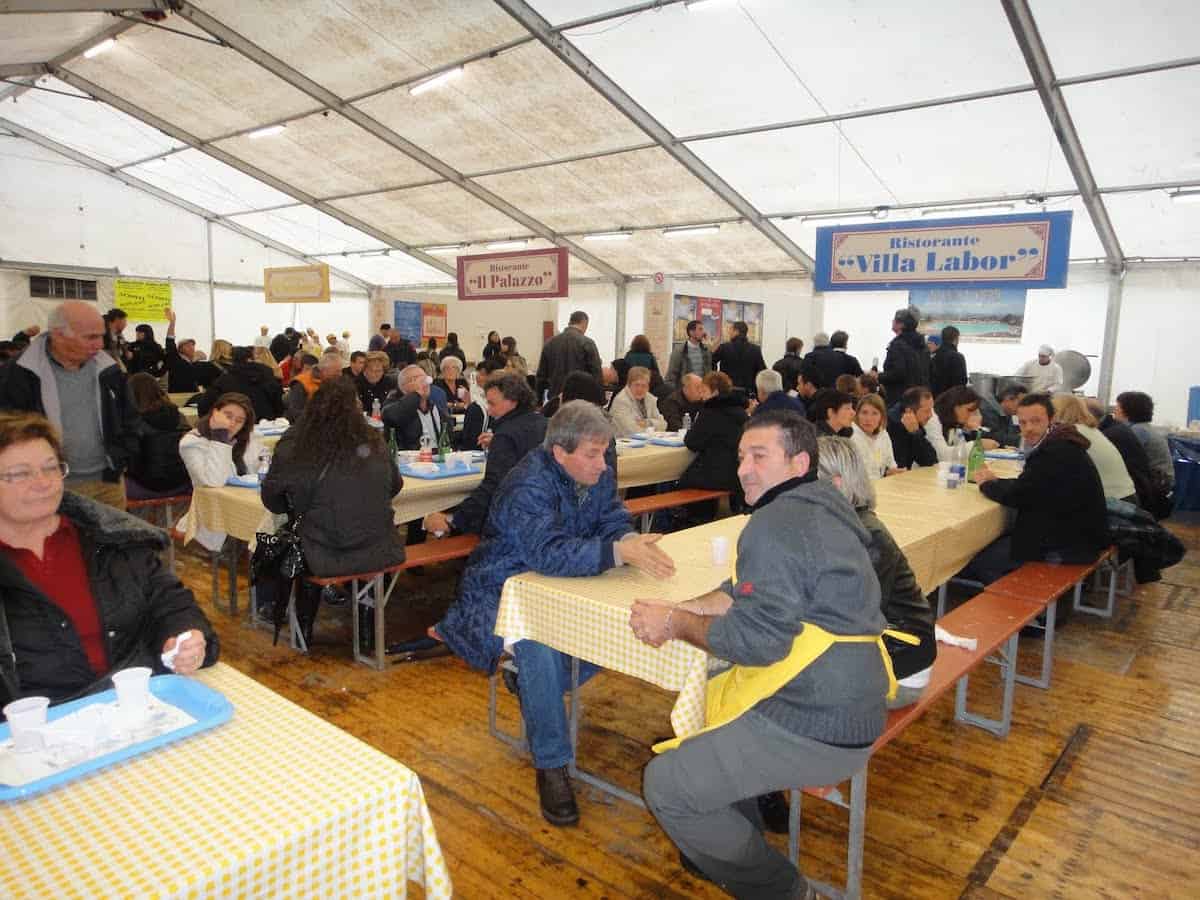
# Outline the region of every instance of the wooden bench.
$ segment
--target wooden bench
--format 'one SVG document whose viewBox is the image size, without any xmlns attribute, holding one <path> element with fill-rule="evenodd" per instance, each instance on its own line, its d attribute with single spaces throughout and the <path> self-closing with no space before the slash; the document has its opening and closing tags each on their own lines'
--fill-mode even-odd
<svg viewBox="0 0 1200 900">
<path fill-rule="evenodd" d="M 193 493 L 189 492 L 166 497 L 147 499 L 132 499 L 126 496 L 126 511 L 133 513 L 140 510 L 149 510 L 153 513 L 161 513 L 161 522 L 156 520 L 157 516 L 146 520 L 168 532 L 168 566 L 173 572 L 175 565 L 175 551 L 173 538 L 175 519 L 172 515 L 172 507 L 191 501 Z"/>
<path fill-rule="evenodd" d="M 956 691 L 955 720 L 983 728 L 1000 737 L 1007 736 L 1010 726 L 1020 630 L 1037 616 L 1044 607 L 1015 597 L 987 592 L 970 599 L 937 622 L 945 629 L 954 634 L 976 638 L 977 645 L 974 651 L 940 644 L 928 686 L 917 703 L 890 712 L 883 733 L 871 747 L 872 756 L 882 749 L 954 687 Z M 798 865 L 801 794 L 818 797 L 848 807 L 847 872 L 845 890 L 814 881 L 813 887 L 825 896 L 855 898 L 861 896 L 862 862 L 865 833 L 867 766 L 851 779 L 849 802 L 844 801 L 828 786 L 811 786 L 792 791 L 789 821 L 789 856 Z M 1002 692 L 1000 717 L 994 719 L 969 712 L 967 708 L 970 672 L 985 660 L 997 663 L 1002 669 Z"/>
<path fill-rule="evenodd" d="M 718 500 L 728 497 L 731 492 L 722 490 L 688 489 L 680 489 L 673 491 L 636 498 L 625 501 L 626 508 L 633 516 L 641 516 L 641 529 L 644 534 L 650 531 L 653 513 L 663 510 L 711 500 Z"/>
<path fill-rule="evenodd" d="M 466 534 L 407 546 L 405 561 L 382 570 L 325 577 L 307 576 L 306 583 L 321 587 L 350 584 L 350 601 L 352 617 L 352 635 L 355 659 L 378 670 L 386 668 L 386 648 L 384 615 L 387 603 L 401 573 L 415 567 L 440 563 L 468 556 L 480 540 L 477 535 Z M 374 621 L 373 644 L 370 653 L 364 654 L 360 648 L 359 603 L 373 608 Z M 291 628 L 293 646 L 302 651 L 307 650 L 294 615 L 293 603 L 289 601 L 289 621 Z"/>
</svg>

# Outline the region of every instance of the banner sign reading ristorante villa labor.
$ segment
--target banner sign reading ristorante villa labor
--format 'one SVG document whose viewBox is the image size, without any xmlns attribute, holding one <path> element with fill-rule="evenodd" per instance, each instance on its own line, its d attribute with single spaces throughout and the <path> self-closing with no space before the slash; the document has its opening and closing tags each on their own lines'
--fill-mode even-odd
<svg viewBox="0 0 1200 900">
<path fill-rule="evenodd" d="M 564 248 L 555 248 L 464 256 L 457 258 L 457 274 L 458 296 L 459 300 L 482 300 L 567 297 L 568 291 L 568 251 Z"/>
<path fill-rule="evenodd" d="M 1066 286 L 1072 215 L 1071 210 L 1004 216 L 831 226 L 817 229 L 815 287 L 822 291 L 853 290 L 908 290 L 914 288 L 1005 286 L 1021 288 L 1061 288 Z"/>
</svg>

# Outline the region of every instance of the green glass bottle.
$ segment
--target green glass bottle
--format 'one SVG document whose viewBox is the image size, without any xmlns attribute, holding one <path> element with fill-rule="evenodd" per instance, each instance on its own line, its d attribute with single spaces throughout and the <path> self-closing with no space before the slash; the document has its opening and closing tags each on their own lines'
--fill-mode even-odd
<svg viewBox="0 0 1200 900">
<path fill-rule="evenodd" d="M 449 459 L 449 455 L 454 451 L 451 442 L 451 430 L 450 422 L 444 421 L 440 430 L 438 441 L 437 461 L 444 463 Z"/>
<path fill-rule="evenodd" d="M 967 477 L 969 481 L 974 481 L 974 475 L 985 463 L 985 456 L 982 444 L 981 431 L 978 431 L 968 458 L 967 469 Z"/>
</svg>

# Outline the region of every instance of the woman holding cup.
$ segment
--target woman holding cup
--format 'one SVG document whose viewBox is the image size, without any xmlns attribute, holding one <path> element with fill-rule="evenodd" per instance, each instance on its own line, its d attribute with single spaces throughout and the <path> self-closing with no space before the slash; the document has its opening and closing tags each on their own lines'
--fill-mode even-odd
<svg viewBox="0 0 1200 900">
<path fill-rule="evenodd" d="M 0 412 L 0 590 L 4 599 L 1 610 L 12 645 L 0 647 L 0 703 L 40 695 L 54 704 L 108 687 L 112 673 L 139 666 L 166 672 L 161 655 L 176 650 L 177 636 L 190 632 L 172 659 L 176 673 L 189 674 L 217 660 L 217 636 L 192 595 L 158 557 L 168 539 L 164 533 L 136 517 L 63 490 L 67 467 L 57 431 L 43 416 Z M 6 630 L 0 626 L 0 645 Z"/>
</svg>

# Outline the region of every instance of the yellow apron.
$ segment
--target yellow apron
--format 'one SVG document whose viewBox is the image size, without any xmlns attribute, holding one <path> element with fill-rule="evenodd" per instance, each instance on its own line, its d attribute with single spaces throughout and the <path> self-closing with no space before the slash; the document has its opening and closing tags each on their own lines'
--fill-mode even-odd
<svg viewBox="0 0 1200 900">
<path fill-rule="evenodd" d="M 789 655 L 768 666 L 735 666 L 709 680 L 706 692 L 706 726 L 693 734 L 658 743 L 653 748 L 657 754 L 677 747 L 683 740 L 728 724 L 761 701 L 773 695 L 809 666 L 835 643 L 876 643 L 881 653 L 888 679 L 888 700 L 896 697 L 897 685 L 889 655 L 880 635 L 834 635 L 811 623 L 804 623 L 802 631 L 795 639 Z M 913 645 L 920 643 L 915 636 L 888 629 L 883 633 Z"/>
</svg>

